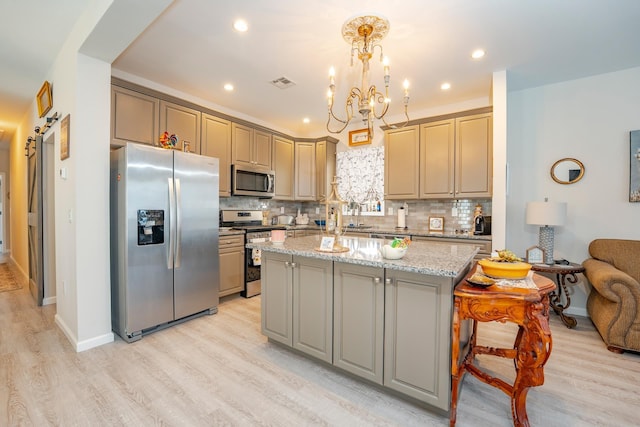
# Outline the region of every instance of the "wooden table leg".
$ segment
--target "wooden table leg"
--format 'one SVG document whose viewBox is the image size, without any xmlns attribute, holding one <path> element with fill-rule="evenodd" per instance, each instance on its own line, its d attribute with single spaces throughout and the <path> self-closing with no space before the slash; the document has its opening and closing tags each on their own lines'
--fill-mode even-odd
<svg viewBox="0 0 640 427">
<path fill-rule="evenodd" d="M 516 378 L 514 382 L 511 398 L 511 406 L 514 425 L 528 427 L 529 423 L 526 408 L 526 399 L 529 387 L 538 386 L 544 384 L 544 366 L 551 352 L 552 342 L 550 329 L 548 323 L 548 312 L 543 302 L 527 305 L 524 321 L 520 328 L 516 342 L 517 347 L 516 364 Z"/>
</svg>

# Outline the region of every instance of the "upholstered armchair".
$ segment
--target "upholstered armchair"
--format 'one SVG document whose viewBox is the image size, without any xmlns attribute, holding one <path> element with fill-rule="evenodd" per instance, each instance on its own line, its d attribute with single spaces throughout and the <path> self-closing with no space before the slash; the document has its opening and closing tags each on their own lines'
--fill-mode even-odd
<svg viewBox="0 0 640 427">
<path fill-rule="evenodd" d="M 587 302 L 587 310 L 593 323 L 610 351 L 621 353 L 626 350 L 640 351 L 640 241 L 615 239 L 596 239 L 590 243 L 589 248 L 590 258 L 584 261 L 585 274 L 592 286 Z"/>
</svg>

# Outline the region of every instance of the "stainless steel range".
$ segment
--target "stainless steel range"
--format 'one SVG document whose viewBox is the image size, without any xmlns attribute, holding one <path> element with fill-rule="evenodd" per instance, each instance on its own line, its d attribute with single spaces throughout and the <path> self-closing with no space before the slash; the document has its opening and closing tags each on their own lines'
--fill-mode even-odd
<svg viewBox="0 0 640 427">
<path fill-rule="evenodd" d="M 287 229 L 282 225 L 263 225 L 262 221 L 263 219 L 262 211 L 258 210 L 220 210 L 220 227 L 231 227 L 234 229 L 245 230 L 245 244 L 249 242 L 261 242 L 270 241 L 271 230 L 282 229 Z M 241 292 L 242 296 L 249 298 L 261 293 L 260 266 L 260 262 L 254 257 L 254 253 L 250 250 L 245 250 L 245 290 Z"/>
</svg>

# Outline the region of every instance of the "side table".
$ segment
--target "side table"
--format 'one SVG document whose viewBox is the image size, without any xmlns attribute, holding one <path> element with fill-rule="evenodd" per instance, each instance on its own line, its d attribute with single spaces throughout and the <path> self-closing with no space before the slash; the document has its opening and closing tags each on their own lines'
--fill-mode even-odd
<svg viewBox="0 0 640 427">
<path fill-rule="evenodd" d="M 463 280 L 454 288 L 454 307 L 452 328 L 451 371 L 452 389 L 450 419 L 450 426 L 455 426 L 459 388 L 466 371 L 483 382 L 499 389 L 510 396 L 512 417 L 515 427 L 530 427 L 526 411 L 526 396 L 530 387 L 542 385 L 544 381 L 544 366 L 551 352 L 552 338 L 548 322 L 549 308 L 549 294 L 556 286 L 553 281 L 540 275 L 534 274 L 533 279 L 537 288 L 502 287 L 495 285 L 484 288 L 473 287 Z M 514 322 L 519 326 L 513 348 L 498 348 L 476 345 L 478 322 L 492 322 Z M 489 355 L 513 359 L 516 373 L 515 380 L 512 385 L 499 378 L 493 377 L 474 364 L 477 355 Z M 460 334 L 461 320 L 472 319 L 472 331 L 466 355 L 460 361 Z M 474 266 L 466 277 L 470 276 L 476 271 Z"/>
<path fill-rule="evenodd" d="M 578 282 L 576 274 L 585 272 L 583 265 L 572 263 L 568 264 L 555 264 L 551 265 L 543 264 L 532 264 L 532 270 L 537 272 L 546 273 L 551 273 L 556 275 L 556 282 L 558 285 L 558 291 L 553 291 L 550 295 L 550 305 L 553 309 L 560 317 L 564 324 L 569 328 L 574 328 L 577 324 L 577 320 L 573 317 L 564 314 L 564 310 L 570 306 L 571 300 L 567 290 L 567 283 L 572 285 Z"/>
</svg>

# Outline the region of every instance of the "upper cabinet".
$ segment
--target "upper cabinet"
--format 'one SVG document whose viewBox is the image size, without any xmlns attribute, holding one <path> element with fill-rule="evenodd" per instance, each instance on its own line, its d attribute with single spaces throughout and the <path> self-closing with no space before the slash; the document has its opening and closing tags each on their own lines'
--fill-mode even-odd
<svg viewBox="0 0 640 427">
<path fill-rule="evenodd" d="M 464 117 L 456 119 L 456 159 L 455 198 L 486 197 L 491 197 L 492 193 L 493 170 L 492 133 L 492 113 Z"/>
<path fill-rule="evenodd" d="M 204 113 L 202 115 L 201 146 L 200 154 L 206 156 L 219 158 L 219 196 L 231 196 L 231 121 Z"/>
<path fill-rule="evenodd" d="M 275 198 L 281 200 L 294 200 L 294 155 L 295 145 L 294 141 L 278 136 L 274 136 L 272 143 L 272 154 L 273 168 L 276 177 L 275 182 Z"/>
<path fill-rule="evenodd" d="M 321 140 L 316 143 L 316 198 L 320 201 L 324 200 L 330 195 L 331 189 L 331 183 L 336 173 L 336 149 L 337 141 L 327 140 Z"/>
<path fill-rule="evenodd" d="M 161 100 L 160 103 L 160 133 L 167 131 L 170 135 L 175 134 L 179 140 L 175 149 L 183 150 L 185 141 L 189 143 L 189 152 L 200 154 L 201 113 L 199 111 L 173 103 Z"/>
<path fill-rule="evenodd" d="M 471 198 L 491 197 L 492 189 L 492 113 L 482 113 L 472 115 L 456 117 L 398 129 L 387 130 L 385 141 L 385 199 Z"/>
<path fill-rule="evenodd" d="M 453 196 L 455 172 L 455 119 L 451 119 L 423 124 L 420 128 L 420 198 L 448 198 Z"/>
<path fill-rule="evenodd" d="M 232 163 L 239 165 L 252 166 L 258 166 L 270 169 L 272 168 L 271 154 L 272 138 L 270 133 L 237 123 L 232 123 Z"/>
<path fill-rule="evenodd" d="M 295 181 L 294 185 L 295 193 L 295 200 L 313 201 L 316 200 L 316 142 L 301 142 L 297 141 L 295 144 Z"/>
<path fill-rule="evenodd" d="M 415 125 L 387 131 L 385 135 L 385 174 L 384 179 L 385 199 L 417 199 L 419 195 L 419 127 Z"/>
<path fill-rule="evenodd" d="M 128 142 L 133 142 L 151 145 L 157 145 L 159 138 L 159 105 L 160 101 L 156 98 L 134 91 L 116 86 L 112 86 L 111 91 L 111 142 L 112 146 L 123 146 Z"/>
</svg>

